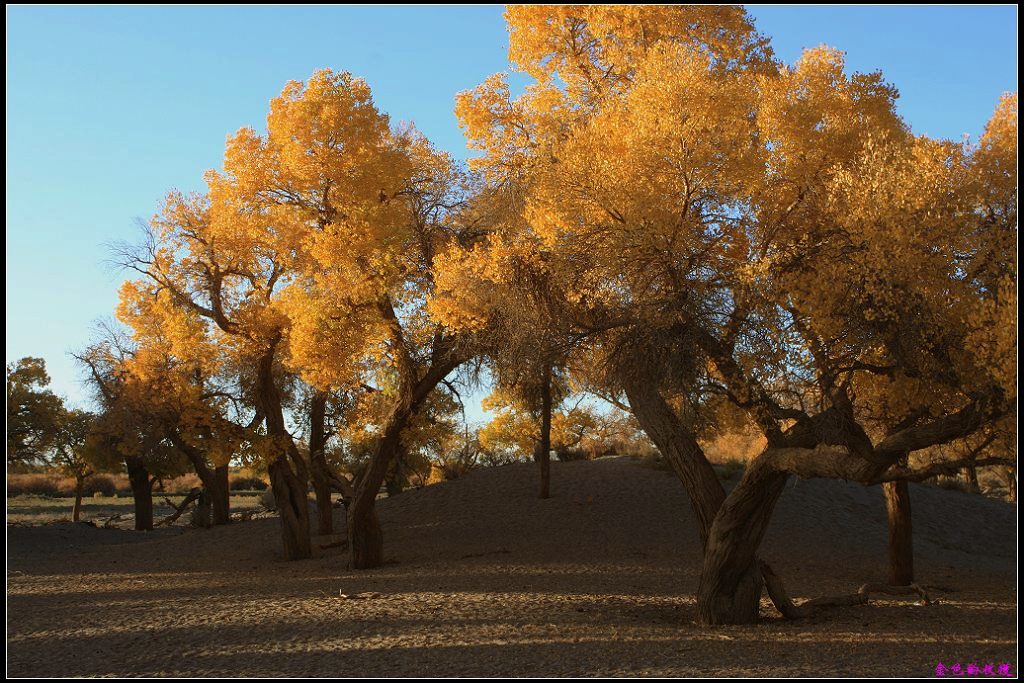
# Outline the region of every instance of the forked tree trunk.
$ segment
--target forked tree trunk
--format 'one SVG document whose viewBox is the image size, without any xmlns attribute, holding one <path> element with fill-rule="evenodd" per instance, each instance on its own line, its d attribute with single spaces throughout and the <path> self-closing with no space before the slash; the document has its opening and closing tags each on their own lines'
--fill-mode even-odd
<svg viewBox="0 0 1024 683">
<path fill-rule="evenodd" d="M 201 450 L 184 439 L 178 431 L 171 429 L 168 434 L 171 441 L 177 449 L 183 452 L 191 463 L 205 490 L 207 498 L 211 505 L 212 513 L 212 525 L 230 524 L 230 506 L 229 465 L 225 464 L 211 469 L 208 464 Z"/>
<path fill-rule="evenodd" d="M 333 512 L 332 489 L 328 475 L 325 449 L 326 443 L 326 432 L 325 428 L 327 393 L 318 391 L 313 396 L 310 409 L 310 419 L 311 425 L 309 447 L 311 462 L 311 470 L 317 510 L 317 534 L 322 535 L 328 535 L 333 533 Z"/>
<path fill-rule="evenodd" d="M 289 560 L 307 559 L 312 555 L 310 539 L 306 473 L 303 464 L 285 425 L 280 396 L 273 374 L 273 351 L 261 358 L 259 365 L 259 401 L 265 417 L 268 437 L 275 441 L 277 453 L 268 466 L 276 506 L 281 520 L 282 544 L 285 558 Z"/>
<path fill-rule="evenodd" d="M 383 562 L 383 534 L 375 508 L 376 497 L 392 463 L 399 454 L 401 433 L 413 412 L 411 397 L 400 398 L 398 405 L 394 408 L 385 423 L 383 431 L 366 469 L 360 478 L 348 511 L 348 536 L 350 549 L 351 565 L 353 569 L 366 569 L 380 566 Z"/>
<path fill-rule="evenodd" d="M 756 554 L 768 525 L 775 505 L 789 476 L 758 465 L 756 458 L 748 467 L 741 481 L 725 500 L 714 519 L 706 545 L 697 601 L 697 622 L 704 625 L 753 623 L 758 620 L 761 593 L 764 583 Z"/>
<path fill-rule="evenodd" d="M 142 458 L 135 456 L 126 456 L 125 461 L 133 496 L 135 521 L 134 528 L 138 531 L 148 531 L 153 529 L 153 517 L 152 484 L 148 471 L 144 465 Z"/>
<path fill-rule="evenodd" d="M 689 494 L 692 507 L 698 522 L 702 546 L 706 547 L 708 536 L 716 514 L 725 498 L 725 491 L 713 468 L 706 458 L 693 431 L 686 426 L 665 400 L 656 386 L 647 382 L 627 379 L 623 383 L 632 411 L 643 430 L 670 464 Z"/>
<path fill-rule="evenodd" d="M 904 481 L 893 481 L 883 483 L 888 519 L 889 543 L 888 547 L 889 567 L 889 584 L 899 586 L 909 585 L 914 582 L 912 525 L 911 506 L 908 483 Z"/>
<path fill-rule="evenodd" d="M 285 454 L 276 458 L 268 467 L 276 507 L 281 519 L 282 545 L 285 558 L 289 560 L 305 559 L 311 556 L 311 545 L 309 531 L 308 507 L 306 502 L 305 487 L 293 471 Z"/>
<path fill-rule="evenodd" d="M 84 491 L 85 476 L 80 475 L 76 475 L 75 498 L 73 509 L 73 522 L 79 522 L 81 514 L 82 502 Z"/>
<path fill-rule="evenodd" d="M 418 409 L 440 382 L 462 362 L 462 358 L 450 350 L 443 358 L 430 366 L 417 382 L 408 377 L 402 384 L 398 399 L 385 420 L 382 431 L 365 472 L 359 479 L 348 508 L 347 521 L 351 568 L 356 569 L 366 569 L 380 566 L 383 562 L 383 535 L 375 508 L 376 497 L 392 463 L 400 455 L 401 443 L 401 432 Z"/>
<path fill-rule="evenodd" d="M 542 387 L 542 402 L 541 425 L 539 448 L 540 482 L 539 498 L 546 499 L 550 497 L 550 463 L 551 441 L 552 397 L 551 385 L 552 381 L 552 372 L 550 366 L 545 366 Z"/>
</svg>

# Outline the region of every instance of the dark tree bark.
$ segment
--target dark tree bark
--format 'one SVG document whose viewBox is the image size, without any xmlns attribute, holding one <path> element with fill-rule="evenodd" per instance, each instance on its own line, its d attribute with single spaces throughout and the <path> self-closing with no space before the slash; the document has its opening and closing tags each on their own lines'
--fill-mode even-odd
<svg viewBox="0 0 1024 683">
<path fill-rule="evenodd" d="M 349 506 L 347 517 L 351 566 L 354 570 L 378 567 L 383 563 L 383 535 L 375 508 L 375 500 L 391 465 L 400 454 L 402 431 L 429 395 L 446 376 L 462 363 L 463 359 L 450 345 L 450 341 L 437 335 L 435 341 L 430 365 L 421 376 L 405 348 L 401 330 L 388 302 L 383 302 L 382 311 L 390 319 L 398 349 L 400 373 L 399 395 L 384 421 L 382 430 L 365 472 L 359 479 Z"/>
<path fill-rule="evenodd" d="M 407 453 L 400 447 L 399 453 L 395 459 L 394 464 L 386 478 L 384 484 L 389 498 L 393 497 L 401 494 L 404 490 L 403 483 L 405 479 L 404 463 Z"/>
<path fill-rule="evenodd" d="M 764 582 L 756 553 L 770 520 L 775 505 L 784 488 L 788 475 L 774 471 L 755 460 L 747 468 L 741 481 L 725 500 L 715 517 L 707 539 L 698 594 L 697 621 L 702 624 L 745 624 L 757 621 L 761 594 Z"/>
<path fill-rule="evenodd" d="M 214 469 L 213 485 L 208 487 L 212 500 L 212 524 L 217 525 L 230 524 L 230 498 L 229 475 L 229 465 L 225 464 Z"/>
<path fill-rule="evenodd" d="M 387 474 L 391 462 L 397 457 L 400 447 L 400 435 L 413 413 L 414 405 L 410 394 L 400 398 L 385 422 L 384 428 L 365 471 L 358 481 L 353 499 L 348 510 L 348 530 L 352 569 L 365 569 L 377 567 L 383 563 L 383 535 L 375 508 L 375 499 Z"/>
<path fill-rule="evenodd" d="M 964 467 L 962 474 L 965 486 L 968 492 L 978 494 L 981 492 L 977 473 L 977 468 L 973 463 Z"/>
<path fill-rule="evenodd" d="M 126 456 L 125 461 L 133 496 L 135 520 L 135 531 L 148 531 L 153 529 L 153 516 L 152 483 L 142 458 L 135 456 Z"/>
<path fill-rule="evenodd" d="M 230 508 L 229 465 L 225 464 L 212 469 L 208 466 L 207 462 L 200 449 L 187 442 L 175 428 L 169 431 L 170 439 L 177 449 L 183 452 L 191 463 L 205 490 L 212 509 L 212 524 L 219 525 L 230 523 Z"/>
<path fill-rule="evenodd" d="M 326 433 L 325 429 L 327 393 L 319 391 L 313 395 L 310 410 L 310 419 L 311 423 L 309 447 L 311 462 L 311 469 L 317 509 L 317 531 L 319 535 L 328 535 L 333 533 L 333 514 L 332 491 L 325 451 L 326 441 Z"/>
<path fill-rule="evenodd" d="M 266 423 L 268 437 L 274 440 L 278 452 L 268 466 L 275 503 L 281 520 L 282 544 L 285 558 L 289 560 L 308 559 L 312 553 L 311 549 L 307 495 L 307 475 L 305 466 L 285 425 L 280 395 L 273 373 L 273 349 L 260 359 L 259 368 L 258 400 Z"/>
<path fill-rule="evenodd" d="M 538 458 L 540 467 L 540 487 L 539 498 L 546 499 L 550 497 L 550 463 L 551 441 L 552 399 L 552 372 L 550 366 L 545 366 L 541 392 L 542 403 L 541 424 Z"/>
<path fill-rule="evenodd" d="M 883 484 L 888 519 L 889 541 L 888 549 L 889 565 L 889 584 L 897 586 L 907 586 L 914 582 L 912 522 L 909 484 L 905 481 L 892 481 Z"/>
<path fill-rule="evenodd" d="M 632 411 L 645 432 L 668 461 L 688 492 L 693 510 L 698 521 L 702 546 L 706 546 L 709 533 L 716 514 L 725 498 L 725 491 L 713 468 L 706 458 L 696 438 L 696 434 L 684 424 L 668 404 L 655 385 L 644 381 L 637 381 L 627 378 L 623 383 Z"/>
</svg>

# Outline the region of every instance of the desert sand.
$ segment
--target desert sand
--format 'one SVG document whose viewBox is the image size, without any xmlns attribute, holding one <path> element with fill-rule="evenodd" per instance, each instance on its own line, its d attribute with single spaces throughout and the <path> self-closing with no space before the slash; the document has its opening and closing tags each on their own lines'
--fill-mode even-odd
<svg viewBox="0 0 1024 683">
<path fill-rule="evenodd" d="M 764 599 L 761 624 L 751 626 L 707 628 L 692 623 L 701 556 L 695 523 L 683 488 L 673 476 L 626 458 L 606 458 L 591 462 L 553 463 L 551 500 L 536 499 L 536 471 L 530 463 L 477 471 L 463 478 L 379 501 L 388 563 L 377 571 L 347 571 L 347 555 L 339 548 L 320 549 L 339 537 L 315 537 L 315 558 L 293 563 L 281 560 L 278 520 L 262 519 L 206 530 L 167 529 L 143 533 L 68 524 L 8 528 L 7 671 L 9 676 L 442 676 L 785 675 L 932 676 L 938 663 L 1010 664 L 1016 675 L 1016 507 L 1007 503 L 933 487 L 912 485 L 917 575 L 939 601 L 931 606 L 914 605 L 913 599 L 882 596 L 867 605 L 834 609 L 806 620 L 783 621 Z M 792 480 L 780 502 L 761 551 L 797 598 L 854 592 L 861 583 L 884 580 L 887 542 L 882 491 L 844 482 Z"/>
</svg>

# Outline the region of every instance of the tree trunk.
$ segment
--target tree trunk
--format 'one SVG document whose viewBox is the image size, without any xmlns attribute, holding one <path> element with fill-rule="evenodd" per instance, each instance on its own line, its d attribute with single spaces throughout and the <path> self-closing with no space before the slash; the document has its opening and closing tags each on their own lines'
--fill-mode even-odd
<svg viewBox="0 0 1024 683">
<path fill-rule="evenodd" d="M 713 468 L 706 458 L 693 431 L 686 426 L 667 403 L 656 386 L 642 380 L 636 381 L 627 377 L 623 383 L 632 411 L 644 431 L 670 464 L 689 494 L 692 507 L 698 522 L 702 546 L 706 546 L 708 536 L 716 514 L 725 498 L 725 491 Z"/>
<path fill-rule="evenodd" d="M 550 497 L 550 463 L 551 441 L 552 397 L 551 385 L 552 381 L 552 372 L 550 366 L 545 366 L 542 387 L 542 402 L 541 425 L 539 448 L 540 480 L 540 487 L 539 498 L 546 499 Z"/>
<path fill-rule="evenodd" d="M 422 375 L 408 354 L 400 325 L 389 301 L 385 299 L 381 303 L 381 310 L 389 321 L 399 358 L 399 394 L 384 423 L 382 432 L 364 474 L 360 477 L 348 509 L 348 528 L 351 565 L 352 569 L 365 569 L 380 566 L 383 562 L 383 535 L 375 508 L 376 497 L 392 463 L 399 454 L 401 431 L 422 404 L 441 381 L 462 362 L 463 358 L 440 333 L 435 335 L 430 365 Z"/>
<path fill-rule="evenodd" d="M 85 477 L 80 475 L 76 475 L 75 498 L 73 509 L 73 522 L 79 522 L 80 518 L 83 498 Z"/>
<path fill-rule="evenodd" d="M 276 506 L 281 519 L 282 543 L 285 558 L 289 560 L 307 559 L 312 555 L 309 528 L 306 471 L 285 424 L 280 396 L 273 374 L 273 351 L 261 358 L 259 365 L 259 401 L 265 417 L 268 437 L 276 442 L 277 454 L 268 466 Z"/>
<path fill-rule="evenodd" d="M 328 475 L 325 449 L 326 443 L 326 428 L 325 430 L 327 393 L 318 391 L 313 396 L 310 409 L 310 433 L 309 446 L 313 484 L 316 499 L 317 515 L 317 534 L 322 535 L 328 535 L 333 533 L 333 512 L 332 489 Z"/>
<path fill-rule="evenodd" d="M 148 471 L 144 466 L 142 458 L 135 456 L 126 456 L 125 461 L 133 496 L 135 520 L 135 531 L 148 531 L 153 529 L 153 515 L 152 484 L 150 480 Z"/>
<path fill-rule="evenodd" d="M 403 493 L 403 482 L 405 474 L 403 467 L 405 452 L 400 450 L 396 458 L 393 466 L 385 480 L 385 485 L 388 497 L 393 497 Z"/>
<path fill-rule="evenodd" d="M 966 488 L 968 492 L 978 494 L 980 493 L 980 487 L 977 474 L 977 469 L 975 465 L 971 464 L 963 468 L 963 477 Z"/>
<path fill-rule="evenodd" d="M 380 566 L 383 562 L 383 535 L 375 508 L 375 499 L 384 481 L 391 463 L 398 455 L 400 447 L 400 434 L 414 411 L 409 397 L 401 398 L 385 422 L 384 429 L 366 469 L 360 478 L 348 511 L 348 534 L 352 569 L 366 569 Z"/>
<path fill-rule="evenodd" d="M 311 557 L 312 552 L 309 531 L 308 508 L 306 501 L 305 488 L 290 467 L 286 457 L 282 456 L 275 459 L 268 467 L 276 507 L 281 519 L 282 545 L 285 558 L 289 560 L 305 559 Z"/>
<path fill-rule="evenodd" d="M 888 516 L 889 544 L 888 548 L 889 564 L 889 581 L 890 585 L 905 586 L 913 583 L 913 550 L 911 504 L 909 494 L 909 484 L 905 481 L 891 481 L 883 484 Z"/>
<path fill-rule="evenodd" d="M 710 529 L 706 545 L 697 601 L 697 622 L 704 625 L 755 623 L 759 616 L 760 597 L 764 583 L 756 554 L 776 503 L 789 476 L 776 471 L 754 459 L 748 466 L 743 478 L 722 504 Z"/>
<path fill-rule="evenodd" d="M 217 525 L 230 523 L 230 508 L 229 465 L 225 464 L 211 469 L 201 449 L 193 445 L 188 441 L 175 429 L 170 429 L 168 433 L 169 438 L 178 450 L 182 451 L 192 464 L 195 471 L 202 483 L 208 499 L 212 506 L 212 524 Z"/>
<path fill-rule="evenodd" d="M 1016 472 L 1015 468 L 1010 467 L 1006 467 L 1004 471 L 1004 478 L 1007 488 L 1007 496 L 1010 503 L 1017 503 L 1017 485 Z"/>
<path fill-rule="evenodd" d="M 212 524 L 217 525 L 230 524 L 230 498 L 229 475 L 229 466 L 226 464 L 215 468 L 211 486 L 207 487 L 212 499 Z"/>
</svg>

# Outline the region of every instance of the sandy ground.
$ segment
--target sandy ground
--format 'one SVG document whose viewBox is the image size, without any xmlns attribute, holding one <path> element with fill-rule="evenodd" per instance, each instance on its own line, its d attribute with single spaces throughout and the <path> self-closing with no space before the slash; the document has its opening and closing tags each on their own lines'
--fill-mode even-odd
<svg viewBox="0 0 1024 683">
<path fill-rule="evenodd" d="M 682 487 L 671 474 L 646 468 L 625 457 L 553 465 L 553 499 L 535 499 L 536 471 L 526 464 L 476 472 L 462 479 L 380 501 L 388 564 L 374 571 L 349 572 L 342 550 L 318 548 L 334 537 L 314 538 L 315 558 L 291 563 L 281 560 L 278 520 L 263 519 L 210 530 L 169 529 L 146 534 L 66 524 L 32 528 L 8 527 L 7 670 L 10 676 L 386 676 L 811 675 L 884 676 L 933 675 L 937 663 L 1009 664 L 1016 675 L 1016 507 L 981 497 L 919 485 L 912 488 L 918 578 L 924 583 L 943 587 L 938 604 L 922 607 L 897 597 L 835 610 L 808 620 L 783 622 L 764 600 L 763 623 L 754 626 L 703 628 L 692 623 L 700 557 L 695 523 Z M 831 481 L 792 481 L 778 507 L 762 551 L 796 597 L 852 592 L 863 582 L 883 579 L 886 548 L 884 506 L 880 490 Z M 338 593 L 377 595 L 344 600 Z"/>
</svg>

